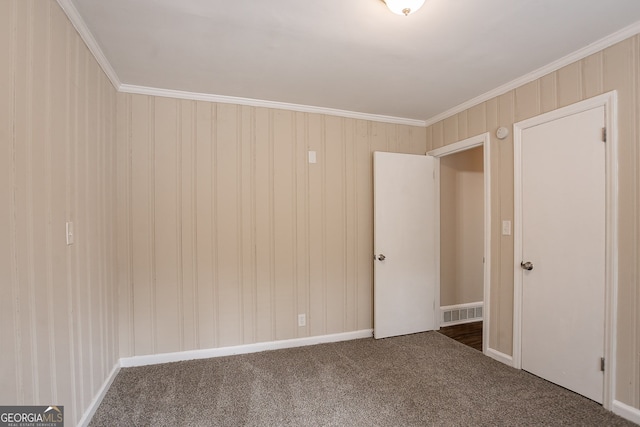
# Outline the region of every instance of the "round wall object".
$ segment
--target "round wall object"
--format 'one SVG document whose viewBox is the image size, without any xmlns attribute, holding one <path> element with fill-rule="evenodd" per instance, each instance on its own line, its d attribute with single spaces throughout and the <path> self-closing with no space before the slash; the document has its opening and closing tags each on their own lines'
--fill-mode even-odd
<svg viewBox="0 0 640 427">
<path fill-rule="evenodd" d="M 498 139 L 505 139 L 509 134 L 509 130 L 505 127 L 499 127 L 496 132 L 496 135 Z"/>
</svg>

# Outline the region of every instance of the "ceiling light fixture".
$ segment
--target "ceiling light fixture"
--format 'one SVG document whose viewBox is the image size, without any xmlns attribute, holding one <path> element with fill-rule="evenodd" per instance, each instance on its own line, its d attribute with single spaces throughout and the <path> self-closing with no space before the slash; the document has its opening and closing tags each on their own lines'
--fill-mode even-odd
<svg viewBox="0 0 640 427">
<path fill-rule="evenodd" d="M 382 0 L 393 13 L 406 16 L 415 12 L 421 8 L 425 2 L 425 0 Z"/>
</svg>

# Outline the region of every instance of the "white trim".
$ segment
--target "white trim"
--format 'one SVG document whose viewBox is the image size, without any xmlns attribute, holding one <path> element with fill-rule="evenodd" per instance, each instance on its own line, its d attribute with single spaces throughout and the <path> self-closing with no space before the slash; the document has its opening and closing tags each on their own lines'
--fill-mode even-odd
<svg viewBox="0 0 640 427">
<path fill-rule="evenodd" d="M 441 198 L 440 183 L 440 161 L 437 156 L 434 165 L 434 187 L 435 185 L 434 197 L 435 201 L 434 206 L 434 218 L 435 222 L 434 226 L 435 254 L 435 283 L 434 302 L 435 330 L 439 330 L 442 323 L 442 316 L 440 311 L 436 309 L 441 303 L 441 267 L 441 245 L 440 241 L 441 237 L 441 211 L 440 202 Z"/>
<path fill-rule="evenodd" d="M 443 311 L 459 309 L 470 308 L 483 307 L 483 301 L 478 301 L 477 302 L 467 303 L 456 304 L 454 305 L 442 306 L 439 308 Z"/>
<path fill-rule="evenodd" d="M 425 126 L 429 126 L 442 120 L 473 107 L 483 102 L 487 101 L 540 78 L 565 66 L 585 58 L 590 55 L 603 50 L 617 43 L 636 35 L 640 32 L 640 20 L 626 27 L 582 48 L 536 70 L 469 100 L 462 103 L 426 120 L 425 121 Z"/>
<path fill-rule="evenodd" d="M 420 120 L 358 112 L 329 108 L 256 99 L 183 91 L 140 86 L 126 84 L 122 84 L 119 88 L 120 92 L 126 93 L 148 95 L 163 97 L 240 105 L 269 108 L 308 113 L 314 113 L 349 118 L 388 123 L 421 127 L 425 127 L 425 120 Z"/>
<path fill-rule="evenodd" d="M 483 309 L 483 353 L 487 354 L 489 337 L 490 309 L 491 258 L 491 191 L 490 144 L 491 140 L 490 133 L 486 132 L 430 151 L 426 154 L 436 157 L 438 160 L 436 163 L 436 198 L 438 221 L 440 209 L 439 200 L 439 158 L 445 156 L 480 146 L 483 147 L 484 204 L 484 246 Z M 440 305 L 439 292 L 439 258 L 436 265 L 437 273 L 437 284 L 438 282 L 436 304 Z M 436 226 L 437 245 L 439 245 L 439 222 Z M 435 326 L 439 329 L 440 321 L 440 316 L 438 316 L 438 321 Z"/>
<path fill-rule="evenodd" d="M 121 86 L 121 82 L 108 60 L 78 11 L 71 0 L 57 0 L 57 2 L 68 18 L 100 66 L 117 91 Z"/>
<path fill-rule="evenodd" d="M 492 348 L 487 348 L 485 352 L 484 352 L 486 356 L 490 357 L 495 360 L 507 365 L 511 367 L 513 367 L 513 357 L 504 353 L 498 351 Z"/>
<path fill-rule="evenodd" d="M 616 414 L 627 420 L 640 425 L 640 409 L 631 406 L 621 402 L 617 400 L 614 400 L 612 406 L 612 411 Z"/>
<path fill-rule="evenodd" d="M 77 425 L 84 427 L 88 426 L 91 420 L 101 403 L 108 390 L 112 384 L 120 370 L 120 364 L 116 363 L 111 372 L 92 401 L 80 420 Z"/>
<path fill-rule="evenodd" d="M 613 91 L 528 119 L 514 124 L 514 264 L 513 353 L 514 367 L 521 370 L 522 286 L 522 272 L 518 262 L 522 257 L 522 131 L 528 128 L 592 109 L 603 106 L 605 110 L 605 125 L 607 129 L 607 140 L 605 144 L 606 169 L 606 240 L 605 283 L 605 333 L 604 356 L 607 363 L 604 375 L 603 406 L 611 411 L 614 399 L 616 370 L 617 305 L 618 285 L 618 140 L 617 117 L 617 92 Z"/>
<path fill-rule="evenodd" d="M 372 337 L 373 329 L 366 329 L 357 331 L 317 336 L 250 344 L 216 348 L 139 356 L 129 357 L 120 359 L 120 366 L 125 368 L 191 360 L 253 353 L 265 351 L 299 347 L 327 343 L 337 342 Z"/>
</svg>

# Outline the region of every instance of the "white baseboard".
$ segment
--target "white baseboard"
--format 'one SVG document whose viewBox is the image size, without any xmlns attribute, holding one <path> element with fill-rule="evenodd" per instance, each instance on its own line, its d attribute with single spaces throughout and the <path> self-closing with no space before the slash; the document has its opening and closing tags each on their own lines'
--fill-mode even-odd
<svg viewBox="0 0 640 427">
<path fill-rule="evenodd" d="M 83 427 L 88 426 L 92 418 L 117 375 L 120 370 L 120 366 L 117 362 L 100 389 L 98 393 L 94 398 L 80 420 L 77 425 Z"/>
<path fill-rule="evenodd" d="M 210 358 L 252 353 L 264 351 L 298 347 L 319 344 L 351 340 L 372 337 L 373 329 L 366 329 L 357 331 L 326 335 L 250 344 L 216 348 L 148 355 L 120 358 L 120 367 L 134 367 L 190 360 Z"/>
<path fill-rule="evenodd" d="M 513 357 L 509 355 L 503 353 L 491 348 L 487 348 L 486 355 L 494 359 L 511 367 L 513 367 L 514 366 L 513 361 Z"/>
<path fill-rule="evenodd" d="M 631 406 L 616 400 L 614 400 L 612 409 L 614 413 L 620 416 L 625 419 L 640 425 L 640 409 Z"/>
</svg>

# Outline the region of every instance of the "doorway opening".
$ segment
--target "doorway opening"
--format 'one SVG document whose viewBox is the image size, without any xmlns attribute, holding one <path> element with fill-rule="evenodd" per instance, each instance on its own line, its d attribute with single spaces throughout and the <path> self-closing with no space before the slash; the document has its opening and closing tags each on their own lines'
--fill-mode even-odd
<svg viewBox="0 0 640 427">
<path fill-rule="evenodd" d="M 438 232 L 439 258 L 436 264 L 438 285 L 436 303 L 440 310 L 438 326 L 442 333 L 486 353 L 488 343 L 490 264 L 490 206 L 489 133 L 485 133 L 426 153 L 437 158 L 435 172 L 438 209 Z"/>
<path fill-rule="evenodd" d="M 482 351 L 483 279 L 484 234 L 483 229 L 484 185 L 483 147 L 479 146 L 445 156 L 440 159 L 440 288 L 441 332 L 465 344 Z"/>
</svg>

